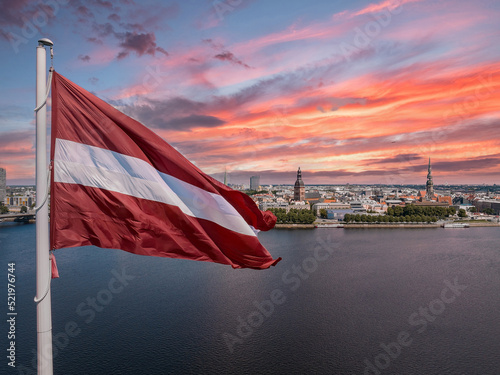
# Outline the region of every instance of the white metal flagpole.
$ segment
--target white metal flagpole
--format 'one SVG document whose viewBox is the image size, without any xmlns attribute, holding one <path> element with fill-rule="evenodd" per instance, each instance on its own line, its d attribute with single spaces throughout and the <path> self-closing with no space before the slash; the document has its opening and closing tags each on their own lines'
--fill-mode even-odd
<svg viewBox="0 0 500 375">
<path fill-rule="evenodd" d="M 36 156 L 36 188 L 37 196 L 36 219 L 36 293 L 35 302 L 37 302 L 37 369 L 38 375 L 53 375 L 51 303 L 50 283 L 51 279 L 51 265 L 49 257 L 49 233 L 48 210 L 48 181 L 47 154 L 46 103 L 48 91 L 46 77 L 46 45 L 52 48 L 53 44 L 49 39 L 40 39 L 38 43 L 36 55 Z"/>
</svg>

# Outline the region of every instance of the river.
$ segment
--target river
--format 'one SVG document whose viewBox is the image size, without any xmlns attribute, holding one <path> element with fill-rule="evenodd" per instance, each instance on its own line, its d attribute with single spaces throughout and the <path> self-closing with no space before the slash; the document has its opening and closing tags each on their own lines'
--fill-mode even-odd
<svg viewBox="0 0 500 375">
<path fill-rule="evenodd" d="M 60 277 L 52 282 L 54 353 L 54 373 L 67 375 L 88 374 L 389 374 L 500 374 L 500 230 L 496 228 L 444 229 L 321 229 L 272 230 L 258 235 L 272 255 L 284 258 L 277 266 L 264 271 L 234 270 L 230 267 L 211 263 L 139 256 L 120 251 L 89 247 L 58 250 L 56 254 Z M 1 374 L 32 374 L 36 346 L 35 269 L 35 225 L 29 224 L 1 223 L 0 228 L 0 266 L 5 274 L 2 299 L 7 312 L 7 271 L 9 263 L 15 262 L 16 288 L 16 369 L 10 368 L 5 354 L 0 361 Z M 6 354 L 8 324 L 4 315 L 2 348 Z"/>
</svg>

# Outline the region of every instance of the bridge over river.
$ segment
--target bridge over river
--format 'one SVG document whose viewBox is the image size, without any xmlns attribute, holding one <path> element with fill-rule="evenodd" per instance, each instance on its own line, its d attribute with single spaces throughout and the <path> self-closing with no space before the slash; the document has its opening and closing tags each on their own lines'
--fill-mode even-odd
<svg viewBox="0 0 500 375">
<path fill-rule="evenodd" d="M 0 217 L 0 222 L 4 221 L 24 222 L 28 222 L 31 220 L 35 220 L 35 215 L 37 215 L 33 212 L 29 212 L 27 213 L 13 213 L 1 214 Z"/>
</svg>

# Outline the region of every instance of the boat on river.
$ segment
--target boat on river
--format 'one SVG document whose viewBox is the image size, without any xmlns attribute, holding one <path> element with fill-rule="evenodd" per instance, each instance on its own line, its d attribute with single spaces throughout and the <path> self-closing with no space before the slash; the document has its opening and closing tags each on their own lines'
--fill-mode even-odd
<svg viewBox="0 0 500 375">
<path fill-rule="evenodd" d="M 317 223 L 319 224 L 315 224 L 315 228 L 343 228 L 344 226 L 344 224 L 332 223 Z"/>
<path fill-rule="evenodd" d="M 444 225 L 443 223 L 443 228 L 468 228 L 471 226 L 467 223 L 445 223 Z"/>
</svg>

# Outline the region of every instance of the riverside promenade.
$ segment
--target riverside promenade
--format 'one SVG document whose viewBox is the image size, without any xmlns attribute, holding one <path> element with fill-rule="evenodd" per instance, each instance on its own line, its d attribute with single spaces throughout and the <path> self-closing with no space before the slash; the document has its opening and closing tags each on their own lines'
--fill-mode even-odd
<svg viewBox="0 0 500 375">
<path fill-rule="evenodd" d="M 377 228 L 385 228 L 383 229 L 392 228 L 442 228 L 442 223 L 374 223 L 345 223 L 342 228 L 347 229 L 364 228 L 368 229 Z M 315 229 L 315 224 L 276 224 L 274 229 Z M 496 227 L 500 228 L 500 224 L 496 223 L 478 222 L 477 223 L 473 222 L 466 222 L 471 227 Z"/>
</svg>

